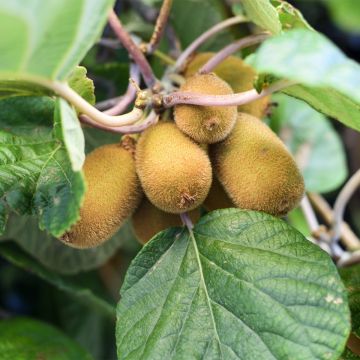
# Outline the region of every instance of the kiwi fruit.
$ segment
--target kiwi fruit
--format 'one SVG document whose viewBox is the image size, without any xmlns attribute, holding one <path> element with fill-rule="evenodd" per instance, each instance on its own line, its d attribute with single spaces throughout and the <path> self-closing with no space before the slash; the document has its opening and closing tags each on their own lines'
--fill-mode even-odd
<svg viewBox="0 0 360 360">
<path fill-rule="evenodd" d="M 227 208 L 236 207 L 226 193 L 223 187 L 216 177 L 214 175 L 213 177 L 213 181 L 209 192 L 208 195 L 203 204 L 204 208 L 208 211 L 212 211 L 214 210 Z"/>
<path fill-rule="evenodd" d="M 145 244 L 155 235 L 159 232 L 168 228 L 176 226 L 182 226 L 182 222 L 180 216 L 177 214 L 172 214 L 164 212 L 159 209 L 153 205 L 151 203 L 145 196 L 140 205 L 132 217 L 132 225 L 136 236 L 138 240 L 141 244 Z M 200 211 L 198 208 L 189 212 L 189 216 L 194 223 L 200 218 Z"/>
<path fill-rule="evenodd" d="M 145 130 L 141 135 L 138 142 L 136 152 L 136 169 L 144 191 L 149 200 L 157 207 L 165 212 L 174 213 L 180 213 L 189 211 L 195 209 L 203 202 L 207 195 L 211 185 L 212 179 L 212 170 L 209 158 L 205 151 L 179 130 L 174 123 L 168 122 L 160 122 Z"/>
<path fill-rule="evenodd" d="M 255 70 L 241 59 L 234 56 L 230 56 L 225 60 L 213 69 L 214 73 L 230 85 L 235 94 L 241 92 L 253 89 L 253 83 L 256 76 Z M 250 103 L 238 106 L 238 111 L 250 114 L 258 118 L 262 118 L 264 116 L 269 105 L 269 97 L 265 97 Z M 216 53 L 208 52 L 200 53 L 195 56 L 188 65 L 184 73 L 185 77 L 191 77 Z"/>
<path fill-rule="evenodd" d="M 209 150 L 215 173 L 229 196 L 237 207 L 246 209 L 262 211 L 278 216 L 283 216 L 296 206 L 304 194 L 304 183 L 303 178 L 293 158 L 279 138 L 271 131 L 269 127 L 256 118 L 248 114 L 240 113 L 233 131 L 223 142 L 212 145 Z"/>
<path fill-rule="evenodd" d="M 134 146 L 131 138 L 127 137 L 122 143 L 106 145 L 100 147 L 91 152 L 86 158 L 83 169 L 85 179 L 87 187 L 83 204 L 80 210 L 80 220 L 66 233 L 60 239 L 68 245 L 77 248 L 88 248 L 97 246 L 109 239 L 120 227 L 123 223 L 134 211 L 140 202 L 142 197 L 140 182 L 137 176 L 135 168 L 135 162 L 133 154 Z"/>
<path fill-rule="evenodd" d="M 206 106 L 186 105 L 183 104 L 175 106 L 174 115 L 176 124 L 183 132 L 199 143 L 205 143 L 209 144 L 221 141 L 228 135 L 234 126 L 237 116 L 237 106 Z M 224 95 L 233 94 L 231 87 L 224 81 L 214 74 L 212 73 L 202 75 L 196 74 L 186 79 L 185 83 L 180 87 L 180 91 L 194 92 L 195 93 L 217 95 Z"/>
</svg>

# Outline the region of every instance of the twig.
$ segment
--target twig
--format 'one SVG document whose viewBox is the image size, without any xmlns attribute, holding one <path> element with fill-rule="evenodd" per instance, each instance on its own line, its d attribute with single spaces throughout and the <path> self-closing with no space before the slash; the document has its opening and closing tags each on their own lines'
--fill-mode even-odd
<svg viewBox="0 0 360 360">
<path fill-rule="evenodd" d="M 206 41 L 214 35 L 219 32 L 226 28 L 239 23 L 247 21 L 244 17 L 240 16 L 236 16 L 228 19 L 217 24 L 205 32 L 192 42 L 183 52 L 179 57 L 176 62 L 175 66 L 171 70 L 175 72 L 177 71 L 181 71 L 187 60 L 192 53 L 200 46 Z"/>
<path fill-rule="evenodd" d="M 321 195 L 313 193 L 308 193 L 309 198 L 316 211 L 323 217 L 327 224 L 332 224 L 334 218 L 332 209 L 326 201 Z M 356 235 L 351 229 L 347 223 L 343 221 L 341 228 L 341 238 L 344 244 L 348 250 L 352 251 L 356 250 L 360 248 L 360 239 Z"/>
<path fill-rule="evenodd" d="M 104 126 L 93 121 L 88 116 L 84 115 L 80 115 L 79 118 L 81 122 L 95 128 L 114 133 L 123 134 L 130 134 L 139 133 L 143 131 L 150 126 L 158 122 L 158 115 L 152 111 L 145 119 L 144 121 L 138 124 L 131 125 L 119 127 L 112 127 Z"/>
<path fill-rule="evenodd" d="M 259 99 L 279 90 L 295 85 L 297 83 L 287 80 L 281 80 L 264 89 L 263 89 L 260 94 L 254 89 L 244 92 L 227 95 L 212 95 L 187 92 L 176 92 L 163 96 L 163 105 L 167 108 L 180 104 L 188 104 L 206 106 L 225 106 L 242 105 Z"/>
<path fill-rule="evenodd" d="M 334 212 L 332 232 L 333 232 L 332 241 L 337 242 L 341 234 L 341 228 L 344 214 L 346 206 L 348 202 L 354 193 L 360 185 L 360 168 L 348 181 L 342 189 L 339 194 L 334 204 Z"/>
<path fill-rule="evenodd" d="M 103 112 L 106 114 L 111 115 L 115 115 L 122 114 L 135 99 L 137 93 L 137 89 L 134 85 L 135 82 L 138 86 L 140 82 L 140 73 L 139 68 L 136 64 L 132 63 L 130 66 L 130 78 L 133 80 L 129 82 L 129 84 L 127 90 L 118 103 L 112 107 Z"/>
<path fill-rule="evenodd" d="M 312 233 L 318 230 L 320 226 L 317 219 L 314 211 L 307 196 L 305 194 L 303 198 L 301 201 L 300 205 L 309 227 Z"/>
<path fill-rule="evenodd" d="M 125 30 L 122 25 L 119 19 L 113 10 L 109 14 L 109 23 L 117 37 L 118 37 L 123 46 L 124 46 L 135 62 L 138 66 L 146 84 L 150 88 L 152 88 L 156 82 L 156 79 L 151 67 L 148 62 L 144 55 Z"/>
<path fill-rule="evenodd" d="M 214 68 L 228 57 L 237 51 L 246 47 L 260 43 L 271 36 L 267 33 L 260 33 L 262 34 L 253 35 L 243 38 L 225 47 L 208 60 L 208 62 L 203 65 L 197 73 L 203 74 L 211 72 Z"/>
<path fill-rule="evenodd" d="M 192 230 L 194 226 L 191 219 L 188 214 L 188 213 L 184 212 L 186 213 L 181 213 L 180 216 L 183 223 L 189 230 L 189 231 L 193 231 Z"/>
<path fill-rule="evenodd" d="M 119 96 L 117 97 L 116 97 L 104 100 L 99 102 L 95 104 L 95 106 L 98 110 L 103 111 L 110 108 L 111 107 L 115 106 L 122 98 L 124 96 Z"/>
<path fill-rule="evenodd" d="M 158 46 L 164 32 L 169 16 L 172 4 L 172 0 L 163 0 L 163 2 L 158 16 L 156 22 L 154 30 L 149 43 L 147 46 L 147 52 L 148 54 L 152 54 Z"/>
</svg>

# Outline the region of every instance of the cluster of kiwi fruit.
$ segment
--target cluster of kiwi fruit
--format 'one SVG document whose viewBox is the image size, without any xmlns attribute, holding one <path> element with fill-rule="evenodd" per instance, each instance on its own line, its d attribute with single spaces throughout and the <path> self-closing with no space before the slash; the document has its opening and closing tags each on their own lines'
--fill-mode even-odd
<svg viewBox="0 0 360 360">
<path fill-rule="evenodd" d="M 120 143 L 99 147 L 87 156 L 84 167 L 87 190 L 80 214 L 80 219 L 61 239 L 71 246 L 81 248 L 96 246 L 107 240 L 117 231 L 127 218 L 132 217 L 132 224 L 138 240 L 144 244 L 156 233 L 168 227 L 181 225 L 180 214 L 187 211 L 194 222 L 199 218 L 201 206 L 208 211 L 230 207 L 262 211 L 277 216 L 284 216 L 300 201 L 304 191 L 304 182 L 294 160 L 282 142 L 261 120 L 268 106 L 269 98 L 264 98 L 246 105 L 217 107 L 211 106 L 178 105 L 173 109 L 174 121 L 160 121 L 147 129 L 137 138 L 125 136 Z M 214 54 L 210 53 L 200 53 L 191 60 L 184 73 L 185 80 L 179 90 L 214 95 L 225 95 L 252 89 L 256 73 L 238 57 L 230 57 L 208 74 L 198 74 L 198 69 Z"/>
</svg>

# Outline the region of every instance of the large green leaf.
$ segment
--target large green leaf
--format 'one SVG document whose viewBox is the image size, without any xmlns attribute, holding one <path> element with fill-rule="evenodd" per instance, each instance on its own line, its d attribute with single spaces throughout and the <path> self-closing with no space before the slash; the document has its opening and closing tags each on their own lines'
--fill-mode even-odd
<svg viewBox="0 0 360 360">
<path fill-rule="evenodd" d="M 70 338 L 54 327 L 42 322 L 26 318 L 13 318 L 15 319 L 3 320 L 0 323 L 0 352 L 2 360 L 38 360 L 42 359 L 61 360 L 91 360 L 91 355 Z"/>
<path fill-rule="evenodd" d="M 85 188 L 82 174 L 72 170 L 62 131 L 53 130 L 53 119 L 54 101 L 46 97 L 15 97 L 0 100 L 0 201 L 3 205 L 0 209 L 1 222 L 5 224 L 9 208 L 20 214 L 30 213 L 39 216 L 39 226 L 55 236 L 60 236 L 78 219 L 80 205 L 84 194 Z"/>
<path fill-rule="evenodd" d="M 348 291 L 349 304 L 351 312 L 352 325 L 352 329 L 355 334 L 360 338 L 360 264 L 357 265 L 340 269 L 340 274 L 343 280 Z"/>
<path fill-rule="evenodd" d="M 339 136 L 326 118 L 303 102 L 287 96 L 279 94 L 274 96 L 273 100 L 279 104 L 273 111 L 271 116 L 272 122 L 277 123 L 279 134 L 294 156 L 301 170 L 305 180 L 306 188 L 308 191 L 324 193 L 334 190 L 344 182 L 347 176 L 347 167 L 345 155 L 345 151 Z"/>
<path fill-rule="evenodd" d="M 60 1 L 56 0 L 39 1 L 35 0 L 14 0 L 10 1 L 1 1 L 0 6 L 0 33 L 7 35 L 0 38 L 0 77 L 22 76 L 27 75 L 53 79 L 64 80 L 71 71 L 81 60 L 100 34 L 107 18 L 108 12 L 114 1 L 110 0 L 64 0 Z"/>
<path fill-rule="evenodd" d="M 263 213 L 236 209 L 227 209 L 213 212 L 202 218 L 190 234 L 186 229 L 172 228 L 159 234 L 146 244 L 131 265 L 121 291 L 122 298 L 117 307 L 117 343 L 119 359 L 267 359 L 338 359 L 343 350 L 350 328 L 349 313 L 346 294 L 335 267 L 328 255 L 283 221 Z"/>
<path fill-rule="evenodd" d="M 83 304 L 111 318 L 115 317 L 115 307 L 107 301 L 96 296 L 90 289 L 85 287 L 68 277 L 62 276 L 46 268 L 12 243 L 8 242 L 0 242 L 0 255 L 13 264 L 33 273 L 78 300 Z"/>
<path fill-rule="evenodd" d="M 24 216 L 10 216 L 9 223 L 6 231 L 0 240 L 12 239 L 22 248 L 36 258 L 37 260 L 48 268 L 63 274 L 73 274 L 88 270 L 97 268 L 104 263 L 127 241 L 131 241 L 136 242 L 130 225 L 126 224 L 109 240 L 103 244 L 95 248 L 85 249 L 77 249 L 70 247 L 39 229 L 35 218 Z"/>
<path fill-rule="evenodd" d="M 360 118 L 359 114 L 360 94 L 359 84 L 360 80 L 360 66 L 355 62 L 349 59 L 325 37 L 319 33 L 304 29 L 295 29 L 273 38 L 268 39 L 260 47 L 251 64 L 261 73 L 267 73 L 299 82 L 303 86 L 299 87 L 289 88 L 288 94 L 293 95 L 303 99 L 319 110 L 335 118 L 356 129 L 360 130 Z"/>
<path fill-rule="evenodd" d="M 246 13 L 249 19 L 262 28 L 269 31 L 274 34 L 277 34 L 281 32 L 282 27 L 277 10 L 271 4 L 270 0 L 242 0 L 243 5 Z"/>
<path fill-rule="evenodd" d="M 82 169 L 85 159 L 85 141 L 83 132 L 75 110 L 64 100 L 60 98 L 57 98 L 55 103 L 54 124 L 56 136 L 63 140 L 73 171 L 79 171 Z"/>
</svg>

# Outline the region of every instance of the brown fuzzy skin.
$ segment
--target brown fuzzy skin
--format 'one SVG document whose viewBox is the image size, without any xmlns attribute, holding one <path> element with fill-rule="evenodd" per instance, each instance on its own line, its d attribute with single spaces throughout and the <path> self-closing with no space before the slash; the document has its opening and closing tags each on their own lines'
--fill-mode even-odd
<svg viewBox="0 0 360 360">
<path fill-rule="evenodd" d="M 210 152 L 216 175 L 235 205 L 239 208 L 262 211 L 278 216 L 284 216 L 299 203 L 304 193 L 304 183 L 303 178 L 293 158 L 279 138 L 272 132 L 268 126 L 249 114 L 240 113 L 235 128 L 226 140 L 211 147 Z"/>
<path fill-rule="evenodd" d="M 98 246 L 110 238 L 121 226 L 126 219 L 133 213 L 140 202 L 142 197 L 140 182 L 136 174 L 134 158 L 129 149 L 125 149 L 121 144 L 111 144 L 99 147 L 90 153 L 86 158 L 83 170 L 87 186 L 84 202 L 80 210 L 80 220 L 66 233 L 62 236 L 61 240 L 67 245 L 77 248 L 88 248 Z"/>
<path fill-rule="evenodd" d="M 242 59 L 234 56 L 230 56 L 220 64 L 213 70 L 219 77 L 229 84 L 235 93 L 243 92 L 248 90 L 253 89 L 253 83 L 256 76 L 255 70 L 244 62 Z M 261 118 L 265 115 L 269 105 L 269 97 L 265 97 L 254 102 L 238 106 L 238 111 L 248 113 L 258 118 Z M 206 52 L 197 54 L 191 61 L 185 71 L 185 77 L 191 77 L 216 53 Z"/>
<path fill-rule="evenodd" d="M 165 212 L 174 213 L 180 213 L 195 209 L 203 202 L 207 195 L 211 185 L 212 179 L 212 171 L 210 161 L 207 154 L 196 144 L 179 130 L 174 123 L 166 122 L 161 122 L 144 131 L 140 137 L 137 145 L 136 156 L 136 169 L 144 191 L 149 200 L 157 207 Z"/>
<path fill-rule="evenodd" d="M 214 210 L 227 208 L 236 207 L 226 193 L 223 187 L 216 177 L 214 175 L 213 177 L 213 181 L 208 195 L 203 204 L 204 208 L 208 211 L 214 211 Z"/>
<path fill-rule="evenodd" d="M 151 203 L 148 199 L 144 198 L 139 207 L 134 214 L 132 218 L 132 225 L 136 236 L 138 241 L 143 245 L 149 241 L 152 237 L 161 231 L 171 227 L 179 226 L 183 226 L 180 216 L 177 214 L 172 214 L 164 212 L 159 209 L 153 205 Z M 200 209 L 196 209 L 189 212 L 189 216 L 194 223 L 200 218 Z"/>
<path fill-rule="evenodd" d="M 183 105 L 176 105 L 174 112 L 174 116 L 177 126 L 186 134 L 199 143 L 204 143 L 209 144 L 218 142 L 226 138 L 234 127 L 237 116 L 237 106 L 209 106 Z M 213 73 L 202 75 L 196 74 L 188 78 L 185 83 L 181 86 L 180 91 L 185 91 L 203 94 L 222 95 L 232 94 L 233 92 L 230 86 Z"/>
</svg>

